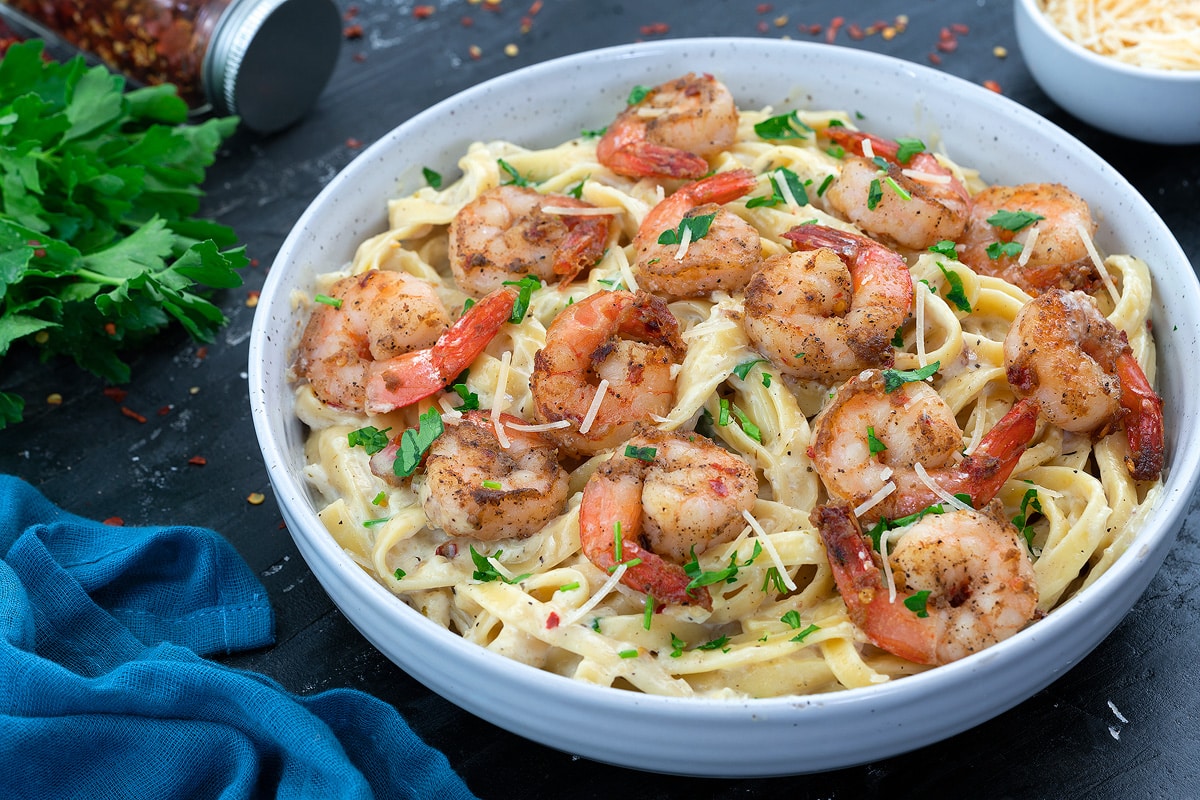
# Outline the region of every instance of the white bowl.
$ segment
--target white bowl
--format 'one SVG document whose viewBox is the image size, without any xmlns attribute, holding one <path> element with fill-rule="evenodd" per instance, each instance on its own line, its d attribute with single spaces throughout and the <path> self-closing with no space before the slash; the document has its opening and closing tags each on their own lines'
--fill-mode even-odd
<svg viewBox="0 0 1200 800">
<path fill-rule="evenodd" d="M 1182 71 L 1138 67 L 1093 52 L 1071 40 L 1059 30 L 1041 10 L 1038 0 L 1014 0 L 1014 21 L 1021 54 L 1037 82 L 1050 98 L 1074 116 L 1102 130 L 1134 140 L 1160 144 L 1200 144 L 1200 70 Z"/>
<path fill-rule="evenodd" d="M 883 758 L 932 743 L 987 720 L 1036 693 L 1085 656 L 1113 629 L 1146 587 L 1175 539 L 1196 484 L 1200 457 L 1200 395 L 1186 385 L 1200 351 L 1200 290 L 1187 260 L 1163 222 L 1125 179 L 1070 135 L 1004 97 L 934 70 L 879 55 L 830 46 L 750 39 L 697 39 L 624 46 L 566 57 L 506 74 L 451 98 L 404 123 L 368 149 L 331 182 L 297 222 L 272 267 L 257 309 L 250 349 L 250 401 L 265 463 L 289 529 L 308 565 L 346 617 L 385 655 L 438 694 L 497 725 L 549 746 L 600 761 L 658 772 L 731 777 L 784 775 L 827 770 Z M 466 642 L 403 604 L 347 557 L 318 520 L 313 496 L 302 477 L 304 427 L 293 417 L 287 366 L 300 323 L 289 300 L 293 291 L 310 291 L 314 276 L 348 262 L 360 240 L 386 229 L 386 199 L 418 189 L 423 165 L 453 174 L 458 156 L 477 138 L 507 138 L 529 146 L 548 146 L 609 122 L 634 84 L 652 85 L 691 70 L 713 72 L 729 86 L 743 108 L 843 108 L 864 113 L 872 131 L 945 143 L 949 156 L 978 167 L 989 182 L 1063 181 L 1088 199 L 1101 222 L 1100 243 L 1106 250 L 1137 253 L 1151 263 L 1157 288 L 1153 310 L 1168 437 L 1166 489 L 1160 506 L 1129 550 L 1093 586 L 1011 640 L 944 667 L 876 687 L 815 696 L 731 701 L 659 697 L 586 684 L 520 664 Z"/>
</svg>

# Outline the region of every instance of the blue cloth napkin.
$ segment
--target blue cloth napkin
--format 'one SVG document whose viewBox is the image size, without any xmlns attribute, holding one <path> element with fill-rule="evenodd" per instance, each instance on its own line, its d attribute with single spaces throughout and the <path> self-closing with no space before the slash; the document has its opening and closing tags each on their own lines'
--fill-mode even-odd
<svg viewBox="0 0 1200 800">
<path fill-rule="evenodd" d="M 442 800 L 474 797 L 441 753 L 422 742 L 390 705 L 360 691 L 332 690 L 308 697 L 291 694 L 267 677 L 205 660 L 202 656 L 264 646 L 273 642 L 273 616 L 264 588 L 228 542 L 211 530 L 195 527 L 111 527 L 64 512 L 22 480 L 0 474 L 0 708 L 0 798 L 435 798 Z"/>
</svg>

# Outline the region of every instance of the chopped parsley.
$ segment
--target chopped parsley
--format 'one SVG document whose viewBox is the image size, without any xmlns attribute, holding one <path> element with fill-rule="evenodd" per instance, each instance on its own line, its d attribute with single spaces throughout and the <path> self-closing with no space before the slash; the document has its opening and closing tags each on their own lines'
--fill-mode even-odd
<svg viewBox="0 0 1200 800">
<path fill-rule="evenodd" d="M 502 182 L 502 185 L 514 185 L 520 187 L 528 187 L 530 184 L 529 180 L 523 177 L 513 166 L 503 159 L 497 159 L 497 163 L 502 170 L 509 175 L 509 179 Z"/>
<path fill-rule="evenodd" d="M 928 248 L 929 251 L 949 259 L 958 260 L 958 254 L 955 242 L 948 240 L 941 240 Z"/>
<path fill-rule="evenodd" d="M 923 590 L 913 594 L 904 600 L 904 605 L 910 610 L 916 613 L 917 617 L 921 618 L 925 618 L 929 616 L 926 606 L 928 598 L 931 592 L 928 590 Z"/>
<path fill-rule="evenodd" d="M 749 361 L 741 362 L 733 368 L 733 373 L 740 379 L 745 380 L 750 370 L 755 364 L 762 363 L 768 363 L 766 359 L 754 359 Z"/>
<path fill-rule="evenodd" d="M 627 100 L 627 105 L 635 105 L 641 102 L 649 94 L 653 91 L 651 87 L 647 87 L 642 85 L 635 85 L 631 90 Z"/>
<path fill-rule="evenodd" d="M 475 569 L 472 575 L 473 579 L 483 582 L 491 582 L 497 580 L 507 584 L 515 584 L 529 577 L 532 573 L 527 573 L 510 578 L 505 577 L 489 559 L 499 557 L 503 551 L 498 549 L 491 557 L 480 553 L 471 545 L 469 549 Z"/>
<path fill-rule="evenodd" d="M 683 218 L 674 230 L 669 229 L 662 232 L 658 239 L 658 244 L 669 245 L 679 245 L 684 239 L 685 230 L 688 232 L 688 237 L 692 242 L 702 238 L 708 234 L 711 225 L 716 216 L 716 212 L 709 214 L 690 216 Z"/>
<path fill-rule="evenodd" d="M 875 455 L 888 449 L 884 443 L 876 437 L 874 426 L 868 426 L 867 431 L 867 439 L 869 451 L 871 455 Z"/>
<path fill-rule="evenodd" d="M 794 110 L 786 114 L 774 116 L 755 124 L 754 131 L 761 139 L 772 140 L 806 139 L 815 131 L 799 118 L 798 111 Z"/>
<path fill-rule="evenodd" d="M 765 593 L 772 590 L 776 593 L 782 593 L 786 591 L 786 585 L 780 572 L 777 567 L 771 566 L 766 571 L 761 589 Z"/>
<path fill-rule="evenodd" d="M 952 303 L 960 312 L 969 313 L 973 310 L 967 297 L 961 276 L 956 272 L 949 270 L 942 264 L 938 263 L 939 268 L 943 274 L 948 285 L 945 293 L 946 299 Z"/>
<path fill-rule="evenodd" d="M 896 348 L 903 348 L 905 344 L 903 333 L 903 325 L 897 328 L 891 341 L 891 345 Z"/>
<path fill-rule="evenodd" d="M 580 200 L 582 196 L 582 192 L 585 184 L 590 175 L 587 175 L 576 184 L 567 190 L 566 194 L 577 200 Z"/>
<path fill-rule="evenodd" d="M 423 456 L 435 439 L 443 433 L 444 427 L 440 414 L 436 408 L 432 407 L 419 416 L 419 427 L 415 431 L 411 428 L 405 430 L 401 437 L 398 453 L 393 465 L 393 473 L 399 477 L 408 477 L 414 473 Z"/>
<path fill-rule="evenodd" d="M 921 140 L 913 138 L 900 138 L 895 141 L 898 145 L 896 160 L 901 164 L 906 164 L 915 155 L 926 151 L 926 146 Z"/>
<path fill-rule="evenodd" d="M 515 286 L 518 290 L 518 297 L 515 302 L 509 319 L 511 323 L 517 324 L 523 320 L 528 310 L 533 291 L 541 288 L 542 284 L 540 278 L 530 274 L 517 281 L 504 281 L 502 285 Z"/>
<path fill-rule="evenodd" d="M 647 594 L 645 599 L 643 617 L 643 628 L 648 631 L 651 630 L 652 620 L 656 605 L 656 602 L 651 594 Z"/>
<path fill-rule="evenodd" d="M 670 654 L 670 658 L 679 658 L 688 644 L 673 632 L 671 634 L 671 642 L 672 650 Z"/>
<path fill-rule="evenodd" d="M 427 167 L 423 167 L 422 172 L 424 179 L 429 186 L 434 189 L 440 189 L 443 182 L 443 178 L 441 174 Z"/>
<path fill-rule="evenodd" d="M 625 659 L 634 658 L 638 656 L 638 649 L 629 649 L 618 652 L 619 658 Z"/>
<path fill-rule="evenodd" d="M 809 635 L 821 629 L 815 624 L 810 624 L 808 627 L 800 631 L 789 640 L 793 642 L 803 642 Z"/>
<path fill-rule="evenodd" d="M 348 446 L 353 447 L 359 446 L 363 447 L 368 455 L 373 455 L 386 447 L 389 440 L 387 434 L 391 427 L 386 428 L 381 430 L 373 426 L 366 426 L 350 432 L 347 436 Z"/>
<path fill-rule="evenodd" d="M 937 372 L 940 367 L 940 359 L 915 370 L 899 370 L 891 369 L 883 370 L 882 374 L 885 382 L 884 393 L 890 393 L 898 389 L 906 383 L 926 380 Z"/>
<path fill-rule="evenodd" d="M 1013 212 L 1001 209 L 986 220 L 988 224 L 1015 233 L 1038 221 L 1046 219 L 1042 215 L 1032 212 L 1021 210 Z"/>
<path fill-rule="evenodd" d="M 1032 550 L 1032 543 L 1034 531 L 1029 521 L 1031 513 L 1043 513 L 1038 496 L 1037 488 L 1028 488 L 1024 494 L 1020 506 L 1019 513 L 1011 521 L 1025 539 L 1028 547 Z"/>
<path fill-rule="evenodd" d="M 783 192 L 784 184 L 791 196 L 799 206 L 809 205 L 809 200 L 805 186 L 796 173 L 786 168 L 780 168 L 769 173 L 768 178 L 773 190 L 772 195 L 756 197 L 749 199 L 746 204 L 747 209 L 764 206 L 772 207 L 787 203 L 787 195 Z M 783 185 L 779 182 L 782 175 Z"/>
<path fill-rule="evenodd" d="M 393 577 L 398 581 L 406 577 L 406 573 L 402 568 L 397 568 L 394 572 Z"/>
<path fill-rule="evenodd" d="M 824 179 L 818 188 L 817 191 L 818 196 L 822 196 L 835 179 L 833 174 L 830 174 Z"/>
<path fill-rule="evenodd" d="M 721 649 L 724 653 L 729 651 L 728 645 L 729 639 L 727 634 L 702 644 L 696 646 L 696 650 L 707 651 Z"/>
<path fill-rule="evenodd" d="M 685 574 L 691 579 L 686 588 L 689 592 L 694 589 L 722 582 L 733 583 L 740 568 L 749 567 L 762 552 L 761 544 L 756 541 L 751 556 L 745 561 L 739 565 L 737 561 L 737 552 L 731 554 L 729 566 L 719 570 L 709 571 L 701 571 L 694 545 L 691 549 L 692 560 L 684 565 Z"/>
<path fill-rule="evenodd" d="M 736 406 L 730 406 L 731 412 L 738 420 L 744 432 L 751 438 L 760 443 L 762 442 L 761 431 L 756 424 L 752 422 L 746 414 Z"/>
<path fill-rule="evenodd" d="M 477 393 L 471 392 L 465 383 L 460 382 L 452 385 L 451 388 L 460 398 L 464 402 L 459 406 L 454 406 L 455 410 L 460 411 L 478 410 L 480 407 Z"/>
<path fill-rule="evenodd" d="M 869 185 L 867 204 L 868 209 L 874 210 L 882 198 L 882 187 L 881 182 L 877 179 L 872 179 Z"/>
<path fill-rule="evenodd" d="M 323 294 L 318 294 L 314 296 L 314 301 L 331 307 L 336 309 L 340 309 L 343 303 L 342 299 L 333 297 Z"/>
<path fill-rule="evenodd" d="M 945 513 L 942 503 L 937 503 L 912 514 L 891 520 L 885 517 L 881 517 L 876 524 L 865 533 L 872 539 L 873 546 L 876 551 L 880 551 L 882 535 L 888 531 L 908 526 L 917 522 L 927 515 L 939 515 Z"/>
<path fill-rule="evenodd" d="M 657 451 L 655 447 L 651 446 L 639 447 L 628 443 L 623 454 L 627 457 L 649 462 L 654 460 Z"/>
<path fill-rule="evenodd" d="M 1004 257 L 1009 257 L 1014 258 L 1019 256 L 1023 249 L 1021 243 L 1013 241 L 1007 242 L 1001 242 L 997 241 L 989 244 L 986 248 L 986 252 L 989 258 L 995 260 Z"/>
</svg>

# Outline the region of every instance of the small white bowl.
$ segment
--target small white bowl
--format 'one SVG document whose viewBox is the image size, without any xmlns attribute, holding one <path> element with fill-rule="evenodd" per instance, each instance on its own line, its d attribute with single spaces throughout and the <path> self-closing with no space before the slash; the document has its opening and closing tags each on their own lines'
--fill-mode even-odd
<svg viewBox="0 0 1200 800">
<path fill-rule="evenodd" d="M 1004 96 L 923 66 L 858 50 L 810 43 L 732 38 L 655 42 L 582 53 L 514 71 L 467 90 L 410 119 L 368 148 L 327 185 L 295 225 L 269 272 L 255 316 L 249 356 L 249 389 L 252 414 L 269 476 L 288 528 L 309 567 L 347 618 L 380 650 L 412 676 L 452 702 L 507 730 L 567 752 L 612 764 L 665 773 L 731 777 L 758 777 L 824 771 L 884 758 L 938 741 L 992 718 L 1036 693 L 1083 658 L 1117 625 L 1155 575 L 1183 522 L 1200 473 L 1200 396 L 1189 379 L 1200 356 L 1200 287 L 1182 250 L 1156 212 L 1121 175 L 1072 136 Z M 547 147 L 608 123 L 623 106 L 631 85 L 654 85 L 691 70 L 712 72 L 725 82 L 743 108 L 842 108 L 864 114 L 864 125 L 886 136 L 917 136 L 977 169 L 988 182 L 1059 181 L 1086 197 L 1102 225 L 1097 239 L 1103 251 L 1136 253 L 1151 265 L 1155 288 L 1151 317 L 1157 337 L 1159 389 L 1165 399 L 1168 450 L 1163 497 L 1132 545 L 1092 586 L 1013 638 L 952 664 L 878 686 L 830 694 L 737 700 L 653 696 L 579 682 L 514 661 L 466 641 L 399 601 L 344 553 L 316 516 L 317 503 L 304 477 L 304 426 L 295 418 L 288 368 L 301 322 L 291 302 L 295 292 L 310 292 L 316 275 L 349 262 L 359 241 L 387 229 L 387 200 L 423 186 L 422 166 L 450 174 L 470 142 L 484 138 L 508 139 L 529 147 Z"/>
<path fill-rule="evenodd" d="M 1041 9 L 1038 0 L 1014 0 L 1014 15 L 1017 38 L 1022 55 L 1033 77 L 1050 98 L 1072 115 L 1098 128 L 1123 137 L 1155 144 L 1200 144 L 1200 70 L 1184 71 L 1137 67 L 1096 53 L 1072 41 L 1057 28 Z"/>
</svg>

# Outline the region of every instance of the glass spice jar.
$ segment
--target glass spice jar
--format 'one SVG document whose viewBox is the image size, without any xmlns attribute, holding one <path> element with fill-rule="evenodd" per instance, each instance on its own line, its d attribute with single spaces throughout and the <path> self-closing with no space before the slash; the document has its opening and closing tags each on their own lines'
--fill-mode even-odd
<svg viewBox="0 0 1200 800">
<path fill-rule="evenodd" d="M 138 85 L 173 84 L 192 110 L 239 116 L 248 128 L 269 133 L 293 123 L 312 106 L 330 77 L 341 41 L 341 18 L 332 0 L 1 0 L 32 23 L 29 27 L 40 34 L 45 31 L 94 56 Z"/>
</svg>

